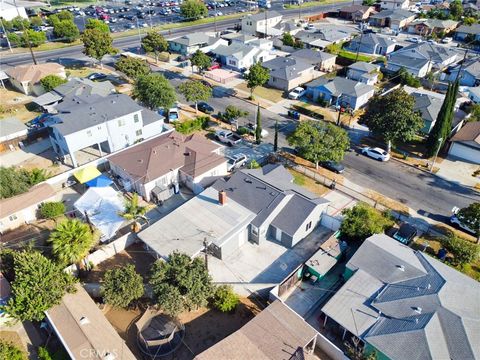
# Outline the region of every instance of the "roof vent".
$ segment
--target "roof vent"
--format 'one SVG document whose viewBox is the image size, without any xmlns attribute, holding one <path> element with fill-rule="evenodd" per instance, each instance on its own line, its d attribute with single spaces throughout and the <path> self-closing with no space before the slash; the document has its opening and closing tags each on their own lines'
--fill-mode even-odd
<svg viewBox="0 0 480 360">
<path fill-rule="evenodd" d="M 413 309 L 416 313 L 421 314 L 422 312 L 422 308 L 420 307 L 413 307 Z"/>
<path fill-rule="evenodd" d="M 431 288 L 432 287 L 430 283 L 428 283 L 427 288 L 429 291 Z"/>
<path fill-rule="evenodd" d="M 244 178 L 244 181 L 247 183 L 251 184 L 252 182 L 252 180 L 251 179 L 247 177 L 248 178 Z"/>
<path fill-rule="evenodd" d="M 418 318 L 415 318 L 415 322 L 417 325 L 419 321 Z"/>
<path fill-rule="evenodd" d="M 405 269 L 404 265 L 397 265 L 397 269 L 403 272 L 405 271 Z"/>
<path fill-rule="evenodd" d="M 90 323 L 89 319 L 87 317 L 83 316 L 82 316 L 79 321 L 80 325 L 85 325 Z"/>
<path fill-rule="evenodd" d="M 186 152 L 185 151 L 183 155 L 186 156 L 190 156 L 191 154 L 191 152 L 187 151 Z"/>
<path fill-rule="evenodd" d="M 157 151 L 155 150 L 153 150 L 153 154 L 157 154 Z"/>
<path fill-rule="evenodd" d="M 103 358 L 103 360 L 112 360 L 116 359 L 116 356 L 114 354 L 107 352 Z"/>
<path fill-rule="evenodd" d="M 137 162 L 142 163 L 143 163 L 143 159 L 138 159 Z"/>
</svg>

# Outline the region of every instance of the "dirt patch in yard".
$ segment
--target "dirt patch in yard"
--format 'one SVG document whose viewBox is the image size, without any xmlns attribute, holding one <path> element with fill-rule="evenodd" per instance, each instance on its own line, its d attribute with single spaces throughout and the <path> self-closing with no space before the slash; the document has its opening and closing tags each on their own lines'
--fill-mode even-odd
<svg viewBox="0 0 480 360">
<path fill-rule="evenodd" d="M 279 102 L 285 99 L 283 96 L 283 91 L 281 90 L 260 86 L 255 89 L 253 93 L 254 97 L 259 97 L 275 103 Z M 250 90 L 245 82 L 243 82 L 234 87 L 240 90 L 246 92 L 250 95 Z"/>
<path fill-rule="evenodd" d="M 6 232 L 0 236 L 0 243 L 11 248 L 20 249 L 25 247 L 30 243 L 41 247 L 45 245 L 48 238 L 51 230 L 55 227 L 55 222 L 52 220 L 41 220 L 30 224 L 26 224 L 19 227 L 13 230 Z"/>
<path fill-rule="evenodd" d="M 19 335 L 15 332 L 11 331 L 0 331 L 0 339 L 5 342 L 10 343 L 15 346 L 19 349 L 23 351 L 26 356 L 27 354 L 26 350 L 21 340 Z"/>
<path fill-rule="evenodd" d="M 2 99 L 0 107 L 0 119 L 14 117 L 18 119 L 23 122 L 26 122 L 36 117 L 41 112 L 33 111 L 34 106 L 30 105 L 33 98 L 32 96 L 28 96 L 7 87 L 6 89 L 0 89 L 0 99 Z"/>
</svg>

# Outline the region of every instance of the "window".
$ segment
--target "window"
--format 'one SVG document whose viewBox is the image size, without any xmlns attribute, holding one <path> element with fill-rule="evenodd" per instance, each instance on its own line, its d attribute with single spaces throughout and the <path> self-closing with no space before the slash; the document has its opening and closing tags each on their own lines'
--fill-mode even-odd
<svg viewBox="0 0 480 360">
<path fill-rule="evenodd" d="M 310 230 L 312 226 L 312 222 L 310 220 L 310 222 L 306 224 L 306 231 Z"/>
<path fill-rule="evenodd" d="M 254 235 L 258 235 L 258 228 L 252 225 L 251 228 L 252 228 L 252 232 Z"/>
<path fill-rule="evenodd" d="M 97 129 L 100 130 L 103 128 L 100 126 L 98 126 Z"/>
<path fill-rule="evenodd" d="M 142 134 L 142 130 L 140 129 L 138 130 L 136 130 L 136 136 L 141 136 Z"/>
<path fill-rule="evenodd" d="M 9 220 L 12 221 L 17 220 L 17 216 L 14 214 L 10 216 L 9 215 Z"/>
<path fill-rule="evenodd" d="M 87 134 L 88 137 L 91 137 L 92 135 L 92 131 L 91 130 L 87 130 L 86 134 Z"/>
<path fill-rule="evenodd" d="M 139 115 L 138 114 L 134 114 L 134 123 L 138 123 L 139 121 Z"/>
<path fill-rule="evenodd" d="M 119 119 L 118 122 L 118 126 L 121 127 L 125 125 L 125 120 L 123 119 Z"/>
</svg>

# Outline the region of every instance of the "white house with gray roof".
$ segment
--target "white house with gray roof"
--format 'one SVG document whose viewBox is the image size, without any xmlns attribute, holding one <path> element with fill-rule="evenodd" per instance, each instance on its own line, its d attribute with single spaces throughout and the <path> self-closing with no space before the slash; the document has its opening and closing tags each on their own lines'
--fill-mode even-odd
<svg viewBox="0 0 480 360">
<path fill-rule="evenodd" d="M 266 11 L 255 14 L 251 14 L 246 16 L 242 18 L 241 23 L 241 28 L 243 33 L 249 35 L 258 36 L 266 33 L 268 37 L 269 36 L 281 35 L 282 31 L 275 28 L 282 20 L 283 15 L 275 11 Z"/>
<path fill-rule="evenodd" d="M 268 85 L 275 88 L 286 91 L 289 91 L 294 88 L 304 84 L 312 80 L 316 77 L 320 75 L 320 73 L 316 72 L 312 63 L 299 58 L 291 57 L 278 57 L 263 63 L 262 66 L 270 70 L 270 77 L 268 81 Z"/>
<path fill-rule="evenodd" d="M 312 49 L 301 49 L 291 53 L 290 57 L 306 61 L 314 65 L 316 70 L 324 71 L 327 72 L 331 71 L 335 69 L 336 55 L 325 52 Z"/>
<path fill-rule="evenodd" d="M 448 75 L 444 77 L 449 81 L 454 81 L 458 78 L 461 86 L 471 86 L 471 87 L 480 85 L 480 56 L 476 56 L 465 61 L 462 65 L 458 64 L 448 69 Z"/>
<path fill-rule="evenodd" d="M 416 251 L 383 234 L 376 234 L 365 240 L 361 246 L 346 265 L 344 276 L 346 282 L 322 308 L 326 324 L 333 321 L 344 329 L 343 338 L 357 337 L 366 354 L 376 351 L 376 359 L 404 360 L 421 359 L 480 359 L 479 339 L 480 319 L 480 284 L 451 267 L 422 252 Z"/>
<path fill-rule="evenodd" d="M 67 102 L 63 102 L 57 106 L 58 113 L 54 116 L 49 129 L 50 140 L 55 151 L 61 157 L 69 156 L 74 167 L 78 166 L 74 152 L 90 147 L 95 147 L 99 150 L 100 156 L 103 156 L 103 151 L 111 153 L 127 147 L 135 143 L 159 134 L 164 131 L 164 118 L 156 113 L 140 106 L 128 96 L 123 94 L 115 94 L 104 97 L 91 95 L 73 97 Z"/>
<path fill-rule="evenodd" d="M 194 53 L 198 50 L 206 53 L 212 50 L 221 45 L 228 45 L 228 41 L 222 38 L 218 37 L 211 36 L 204 33 L 198 32 L 196 33 L 188 34 L 168 40 L 169 49 L 173 52 L 179 53 L 183 55 L 190 55 Z"/>
<path fill-rule="evenodd" d="M 353 80 L 358 81 L 365 84 L 373 85 L 377 82 L 381 66 L 365 62 L 359 61 L 358 62 L 351 64 L 348 68 L 346 77 Z"/>
<path fill-rule="evenodd" d="M 458 41 L 465 41 L 467 40 L 469 36 L 476 40 L 480 40 L 480 24 L 474 24 L 469 26 L 467 25 L 462 25 L 457 28 L 455 32 L 454 39 Z"/>
<path fill-rule="evenodd" d="M 356 110 L 365 105 L 374 94 L 375 90 L 374 86 L 348 79 L 339 77 L 335 77 L 334 79 L 327 79 L 322 77 L 306 84 L 307 91 L 307 95 L 315 101 L 317 101 L 321 98 L 329 104 L 339 107 L 350 107 L 350 109 Z"/>
<path fill-rule="evenodd" d="M 166 258 L 174 250 L 184 252 L 193 257 L 198 255 L 204 248 L 204 241 L 207 241 L 210 251 L 217 257 L 221 259 L 226 257 L 248 241 L 261 245 L 268 239 L 278 242 L 290 249 L 312 232 L 320 222 L 321 216 L 329 202 L 294 184 L 292 175 L 281 165 L 268 165 L 259 169 L 238 171 L 228 178 L 218 180 L 210 187 L 137 235 L 157 257 Z"/>
<path fill-rule="evenodd" d="M 276 57 L 276 55 L 272 54 L 268 51 L 258 47 L 247 44 L 233 43 L 229 46 L 221 45 L 211 51 L 225 67 L 240 71 L 247 69 L 254 64 L 258 62 L 262 63 Z"/>
<path fill-rule="evenodd" d="M 351 40 L 347 47 L 347 49 L 351 51 L 369 54 L 378 55 L 387 55 L 394 51 L 397 43 L 390 38 L 385 36 L 373 33 L 361 35 Z"/>
</svg>

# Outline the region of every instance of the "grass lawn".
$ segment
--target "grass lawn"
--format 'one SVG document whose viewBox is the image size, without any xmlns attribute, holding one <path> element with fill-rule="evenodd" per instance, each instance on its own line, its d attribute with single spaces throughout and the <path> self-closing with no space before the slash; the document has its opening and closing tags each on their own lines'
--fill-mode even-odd
<svg viewBox="0 0 480 360">
<path fill-rule="evenodd" d="M 324 5 L 332 3 L 344 2 L 348 2 L 350 0 L 325 0 L 321 1 L 314 1 L 306 2 L 300 5 L 295 5 L 289 4 L 285 5 L 285 8 L 288 9 L 293 9 L 306 8 Z"/>
<path fill-rule="evenodd" d="M 343 49 L 339 51 L 338 56 L 351 60 L 354 60 L 366 62 L 370 62 L 375 59 L 375 57 L 361 54 L 358 54 L 358 60 L 357 58 L 357 54 L 354 52 L 348 51 Z"/>
<path fill-rule="evenodd" d="M 253 93 L 254 97 L 257 96 L 270 101 L 276 103 L 284 99 L 283 96 L 283 91 L 281 90 L 260 86 L 255 89 Z M 250 93 L 250 90 L 245 82 L 242 82 L 236 86 L 237 89 Z"/>
<path fill-rule="evenodd" d="M 293 180 L 294 184 L 301 186 L 305 188 L 314 194 L 323 195 L 328 192 L 329 189 L 325 186 L 319 182 L 312 179 L 312 178 L 308 177 L 305 175 L 290 168 L 288 168 L 288 170 L 292 175 L 294 179 Z"/>
</svg>

